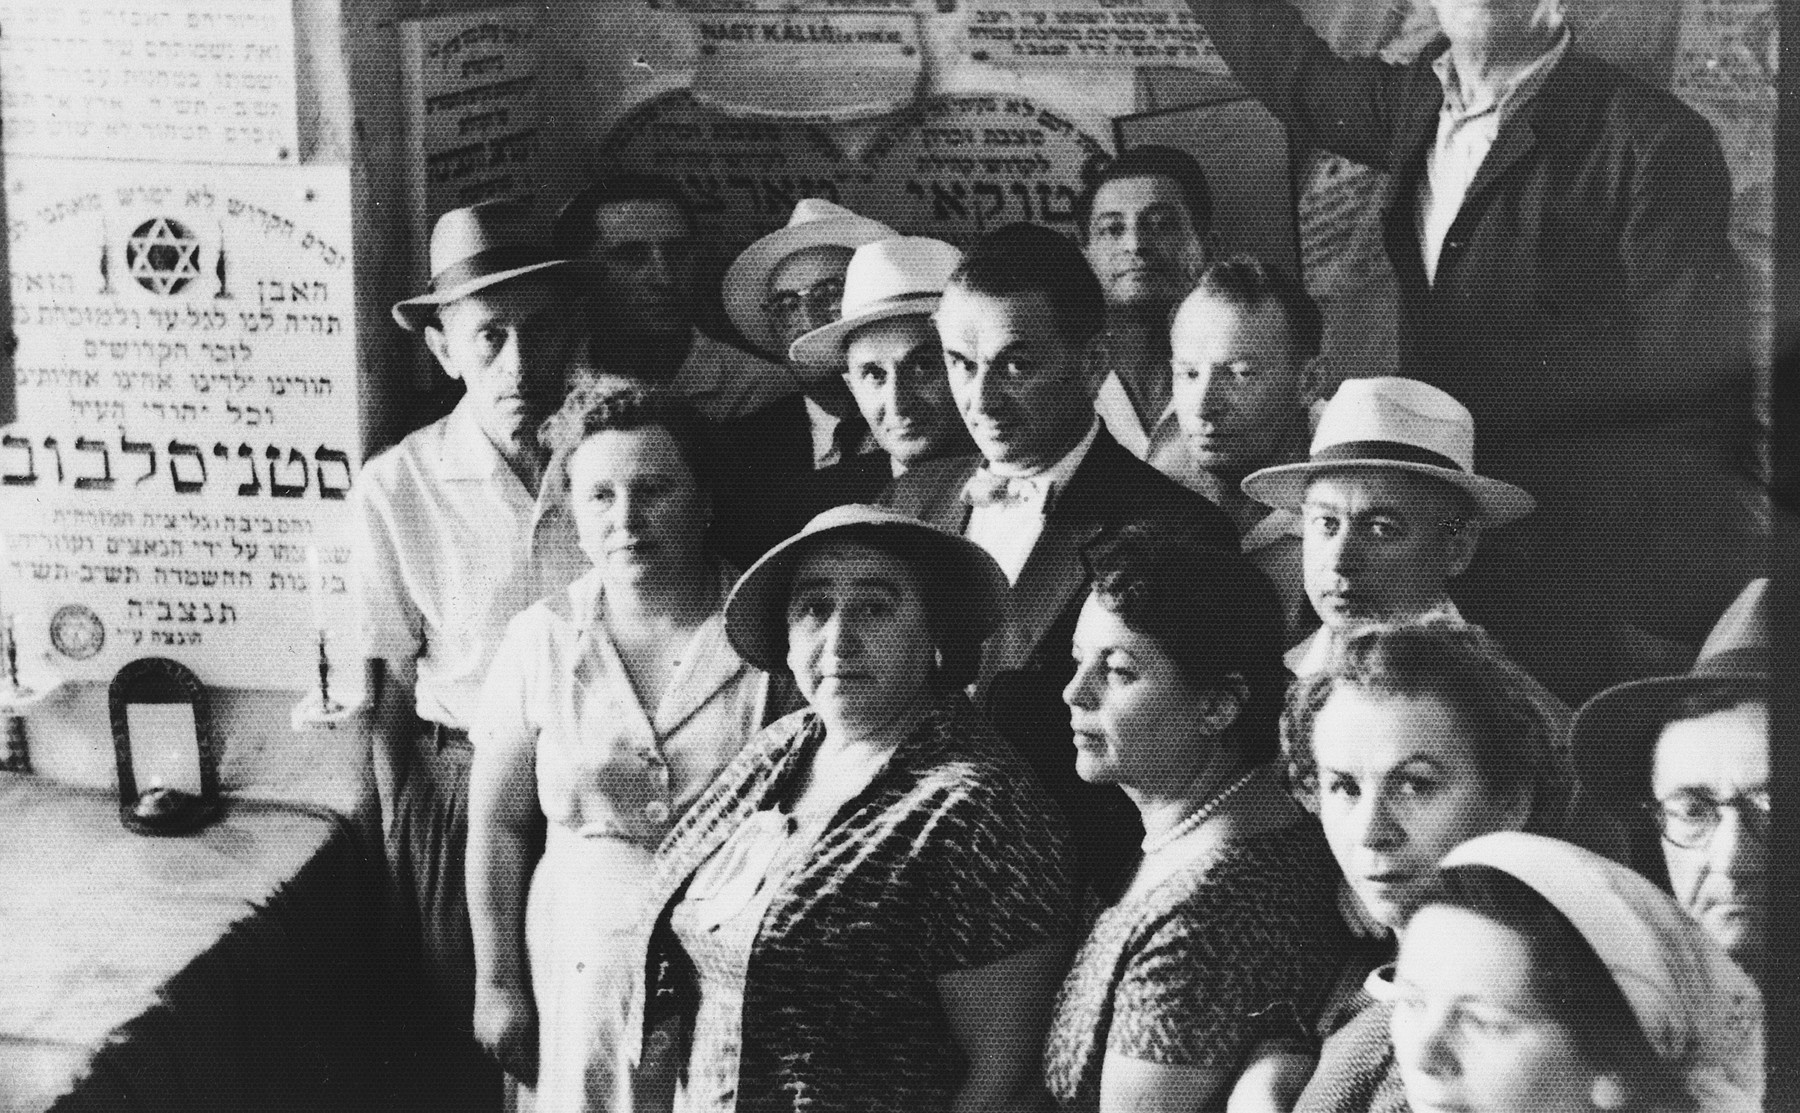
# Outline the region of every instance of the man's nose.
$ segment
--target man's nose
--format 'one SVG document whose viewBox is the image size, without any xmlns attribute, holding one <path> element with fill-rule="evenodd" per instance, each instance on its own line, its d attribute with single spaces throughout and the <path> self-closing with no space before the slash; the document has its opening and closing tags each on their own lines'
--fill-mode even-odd
<svg viewBox="0 0 1800 1113">
<path fill-rule="evenodd" d="M 1719 825 L 1714 831 L 1707 848 L 1709 862 L 1713 872 L 1729 877 L 1738 878 L 1760 876 L 1766 868 L 1767 850 L 1765 839 L 1750 829 L 1742 809 L 1749 805 L 1721 806 Z"/>
</svg>

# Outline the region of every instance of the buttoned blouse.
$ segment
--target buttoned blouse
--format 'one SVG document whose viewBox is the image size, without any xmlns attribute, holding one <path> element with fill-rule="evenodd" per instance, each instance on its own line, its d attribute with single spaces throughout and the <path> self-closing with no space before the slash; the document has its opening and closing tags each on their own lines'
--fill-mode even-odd
<svg viewBox="0 0 1800 1113">
<path fill-rule="evenodd" d="M 539 602 L 513 621 L 484 688 L 480 717 L 471 737 L 477 747 L 526 738 L 533 744 L 539 803 L 547 819 L 585 837 L 614 837 L 654 849 L 677 819 L 761 726 L 767 698 L 767 675 L 743 662 L 726 639 L 722 609 L 709 616 L 691 637 L 656 709 L 644 709 L 621 657 L 601 621 L 604 593 L 599 573 L 591 570 L 563 592 Z M 723 599 L 735 577 L 718 567 L 719 598 Z"/>
</svg>

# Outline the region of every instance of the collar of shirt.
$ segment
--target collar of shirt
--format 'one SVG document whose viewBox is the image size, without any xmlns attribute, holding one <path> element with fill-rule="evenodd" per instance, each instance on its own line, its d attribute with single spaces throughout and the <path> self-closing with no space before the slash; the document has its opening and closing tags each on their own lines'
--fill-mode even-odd
<svg viewBox="0 0 1800 1113">
<path fill-rule="evenodd" d="M 820 470 L 840 461 L 841 455 L 835 439 L 837 429 L 843 420 L 821 407 L 810 396 L 802 395 L 809 426 L 812 456 L 814 470 Z"/>
<path fill-rule="evenodd" d="M 530 505 L 534 534 L 546 519 L 559 511 L 563 501 L 550 496 L 548 483 L 542 484 L 534 497 L 477 423 L 474 404 L 465 396 L 449 415 L 441 445 L 439 462 L 441 477 L 448 482 L 485 482 L 498 484 L 509 500 L 516 501 L 520 507 Z"/>
<path fill-rule="evenodd" d="M 1292 647 L 1284 654 L 1284 663 L 1292 674 L 1301 678 L 1317 674 L 1326 668 L 1335 645 L 1335 633 L 1330 626 L 1321 626 L 1305 639 Z M 1453 601 L 1447 599 L 1423 612 L 1417 617 L 1444 616 L 1460 621 L 1462 616 Z"/>
<path fill-rule="evenodd" d="M 1555 67 L 1571 48 L 1573 32 L 1565 25 L 1550 48 L 1529 64 L 1502 83 L 1493 97 L 1479 102 L 1465 102 L 1463 84 L 1454 63 L 1452 51 L 1446 49 L 1430 64 L 1445 92 L 1441 114 L 1449 123 L 1458 124 L 1496 111 L 1502 125 L 1528 103 L 1543 87 Z"/>
</svg>

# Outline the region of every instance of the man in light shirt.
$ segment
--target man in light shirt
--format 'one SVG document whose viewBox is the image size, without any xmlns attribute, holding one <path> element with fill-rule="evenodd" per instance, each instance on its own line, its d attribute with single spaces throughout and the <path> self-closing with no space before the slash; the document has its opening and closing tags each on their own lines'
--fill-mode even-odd
<svg viewBox="0 0 1800 1113">
<path fill-rule="evenodd" d="M 710 419 L 722 423 L 763 408 L 796 388 L 784 368 L 707 335 L 695 325 L 700 297 L 697 287 L 698 255 L 692 209 L 677 184 L 654 175 L 624 174 L 592 185 L 568 201 L 557 215 L 552 233 L 553 248 L 567 257 L 589 259 L 594 265 L 589 311 L 591 363 L 599 371 L 662 384 L 686 399 Z"/>
<path fill-rule="evenodd" d="M 1385 172 L 1381 217 L 1398 291 L 1399 374 L 1439 386 L 1468 406 L 1481 430 L 1484 469 L 1532 492 L 1542 504 L 1539 514 L 1483 553 L 1460 589 L 1469 611 L 1562 698 L 1578 703 L 1614 677 L 1614 646 L 1631 645 L 1640 632 L 1694 646 L 1738 585 L 1756 573 L 1752 518 L 1741 513 L 1732 454 L 1746 425 L 1749 370 L 1741 273 L 1729 244 L 1731 182 L 1717 139 L 1707 122 L 1679 99 L 1585 53 L 1558 0 L 1429 0 L 1443 36 L 1407 65 L 1336 57 L 1289 3 L 1266 0 L 1188 0 L 1235 77 L 1289 127 L 1296 139 Z"/>
<path fill-rule="evenodd" d="M 1323 670 L 1337 641 L 1368 624 L 1440 612 L 1456 615 L 1448 584 L 1469 567 L 1484 532 L 1515 522 L 1532 512 L 1536 501 L 1520 488 L 1474 473 L 1475 423 L 1465 407 L 1435 386 L 1404 378 L 1382 377 L 1346 380 L 1323 410 L 1306 461 L 1267 468 L 1245 477 L 1241 487 L 1251 498 L 1301 517 L 1304 589 L 1323 626 L 1285 656 L 1290 671 L 1301 677 Z"/>
<path fill-rule="evenodd" d="M 1191 156 L 1167 146 L 1149 145 L 1127 149 L 1095 176 L 1077 205 L 1077 222 L 1083 233 L 1085 254 L 1106 295 L 1106 327 L 1089 349 L 1090 373 L 1099 381 L 1094 405 L 1115 440 L 1141 459 L 1147 457 L 1149 432 L 1168 402 L 1168 328 L 1171 313 L 1193 286 L 1211 255 L 1212 194 L 1203 170 Z"/>
<path fill-rule="evenodd" d="M 1231 517 L 1240 534 L 1242 550 L 1273 583 L 1281 601 L 1290 645 L 1315 625 L 1303 586 L 1299 516 L 1252 500 L 1239 489 L 1244 476 L 1261 469 L 1304 459 L 1309 434 L 1308 407 L 1318 389 L 1322 318 L 1319 307 L 1294 278 L 1252 257 L 1239 255 L 1213 262 L 1175 313 L 1170 333 L 1172 388 L 1169 404 L 1151 435 L 1149 462 L 1162 472 L 1217 504 Z"/>
<path fill-rule="evenodd" d="M 423 340 L 444 371 L 467 388 L 454 412 L 367 461 L 351 496 L 358 525 L 360 628 L 370 666 L 375 765 L 405 960 L 418 963 L 428 999 L 401 1008 L 403 1025 L 421 1029 L 407 1049 L 407 1066 L 431 1092 L 420 1099 L 434 1109 L 498 1110 L 501 1075 L 471 1038 L 474 970 L 463 884 L 470 726 L 488 665 L 510 620 L 539 598 L 566 587 L 586 566 L 571 521 L 540 486 L 547 458 L 536 437 L 538 426 L 561 403 L 564 372 L 580 339 L 578 266 L 545 248 L 523 205 L 494 202 L 448 212 L 435 224 L 430 253 L 433 278 L 429 292 L 396 304 L 394 319 Z"/>
<path fill-rule="evenodd" d="M 935 315 L 953 399 L 978 452 L 972 455 L 929 461 L 907 469 L 882 496 L 885 504 L 975 541 L 993 554 L 1011 581 L 1008 618 L 988 641 L 975 694 L 1001 734 L 1021 753 L 1066 812 L 1088 878 L 1112 883 L 1134 859 L 1143 832 L 1129 803 L 1116 788 L 1088 785 L 1075 775 L 1063 689 L 1073 674 L 1071 635 L 1090 581 L 1082 547 L 1130 523 L 1146 522 L 1205 543 L 1234 547 L 1237 537 L 1224 513 L 1120 448 L 1095 416 L 1086 350 L 1103 326 L 1105 307 L 1098 281 L 1074 243 L 1041 226 L 1014 224 L 977 240 L 950 278 Z"/>
</svg>

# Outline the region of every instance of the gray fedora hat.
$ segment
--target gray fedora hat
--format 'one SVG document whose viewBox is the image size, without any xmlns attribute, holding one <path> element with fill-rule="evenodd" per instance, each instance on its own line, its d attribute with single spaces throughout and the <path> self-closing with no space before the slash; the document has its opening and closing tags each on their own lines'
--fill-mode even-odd
<svg viewBox="0 0 1800 1113">
<path fill-rule="evenodd" d="M 942 604 L 953 611 L 956 621 L 979 639 L 992 632 L 1003 618 L 1009 585 L 1004 573 L 986 551 L 969 540 L 886 508 L 851 503 L 830 509 L 814 517 L 797 533 L 770 550 L 739 579 L 724 606 L 728 639 L 746 661 L 769 672 L 786 672 L 786 609 L 793 572 L 812 543 L 836 537 L 847 539 L 890 536 L 929 567 L 919 568 L 920 578 L 941 593 Z"/>
<path fill-rule="evenodd" d="M 578 269 L 579 262 L 558 256 L 534 231 L 529 208 L 516 201 L 493 201 L 445 212 L 434 225 L 429 256 L 432 275 L 428 292 L 396 303 L 392 308 L 392 315 L 402 328 L 416 332 L 422 330 L 440 306 L 506 281 L 543 271 Z"/>
</svg>

